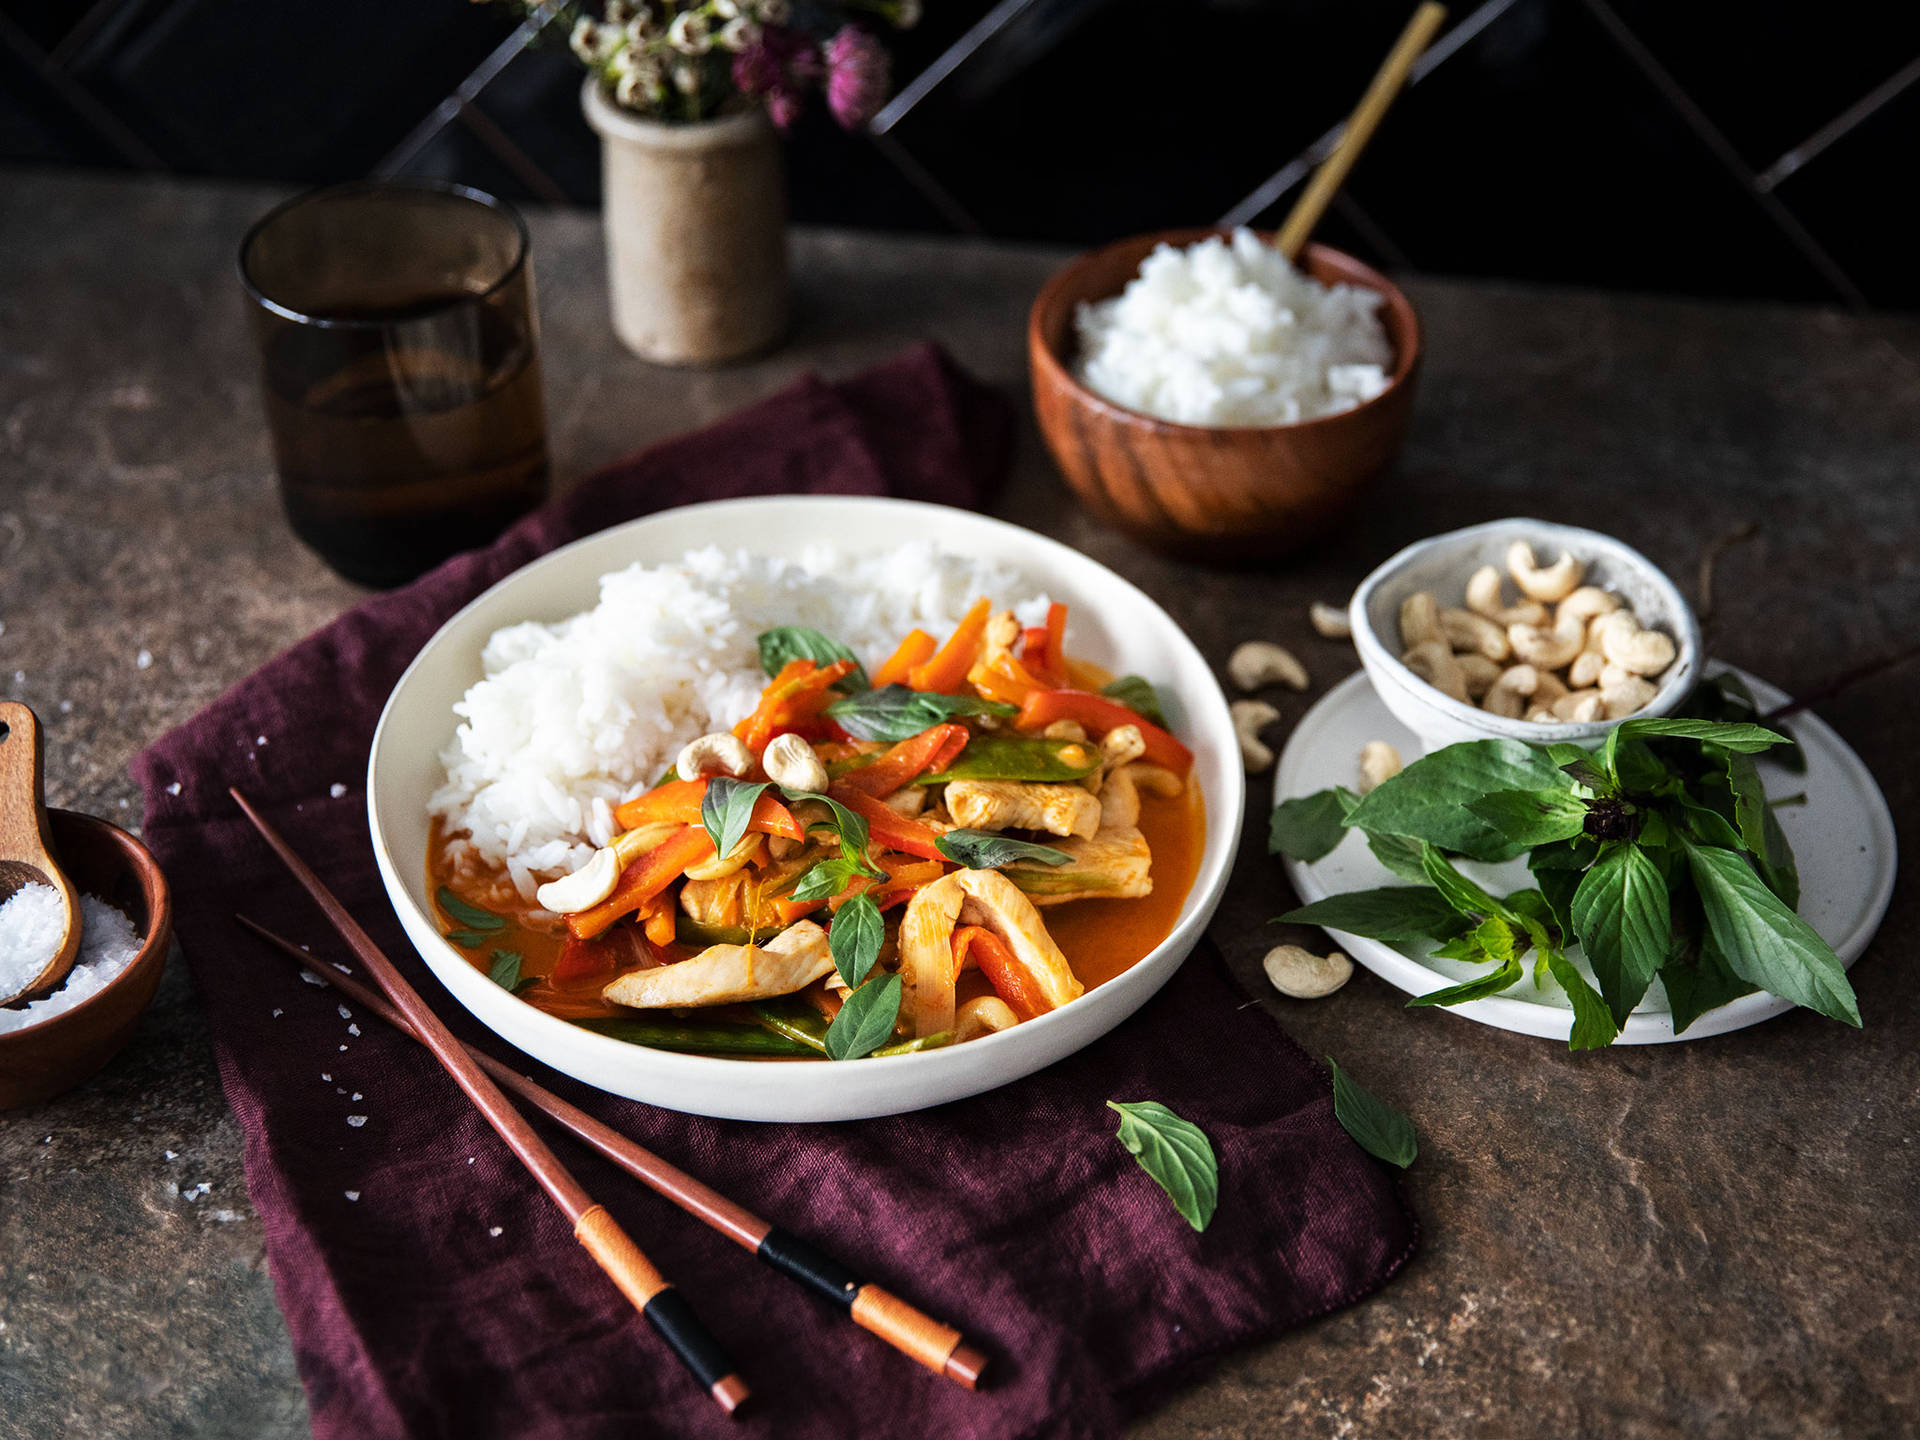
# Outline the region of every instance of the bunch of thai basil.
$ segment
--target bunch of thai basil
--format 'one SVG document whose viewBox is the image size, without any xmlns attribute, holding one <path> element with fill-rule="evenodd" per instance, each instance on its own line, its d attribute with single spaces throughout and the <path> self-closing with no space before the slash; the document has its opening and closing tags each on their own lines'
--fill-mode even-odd
<svg viewBox="0 0 1920 1440">
<path fill-rule="evenodd" d="M 1323 857 L 1352 829 L 1360 830 L 1380 863 L 1412 884 L 1333 896 L 1280 917 L 1400 944 L 1436 941 L 1435 955 L 1489 967 L 1475 979 L 1417 997 L 1410 1005 L 1451 1005 L 1498 994 L 1523 978 L 1529 953 L 1536 983 L 1544 970 L 1561 985 L 1573 1007 L 1572 1049 L 1608 1046 L 1656 976 L 1664 983 L 1676 1032 L 1705 1012 L 1759 989 L 1858 1027 L 1861 1022 L 1854 994 L 1835 952 L 1796 913 L 1798 881 L 1793 855 L 1759 779 L 1753 756 L 1791 740 L 1752 722 L 1646 718 L 1622 721 L 1596 753 L 1569 745 L 1490 740 L 1450 745 L 1419 760 L 1363 797 L 1341 788 L 1285 802 L 1273 813 L 1269 849 L 1306 862 Z M 1501 863 L 1524 855 L 1537 887 L 1495 896 L 1460 872 L 1449 857 Z M 1598 982 L 1598 993 L 1565 953 L 1576 939 Z"/>
</svg>

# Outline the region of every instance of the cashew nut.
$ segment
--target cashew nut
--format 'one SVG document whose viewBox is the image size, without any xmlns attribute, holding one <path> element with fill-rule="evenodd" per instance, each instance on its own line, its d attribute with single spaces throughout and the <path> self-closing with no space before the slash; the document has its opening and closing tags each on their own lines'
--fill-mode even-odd
<svg viewBox="0 0 1920 1440">
<path fill-rule="evenodd" d="M 1401 756 L 1395 747 L 1386 741 L 1375 740 L 1367 743 L 1360 752 L 1358 790 L 1363 796 L 1380 784 L 1398 774 L 1402 768 Z"/>
<path fill-rule="evenodd" d="M 1641 629 L 1636 617 L 1630 611 L 1615 611 L 1599 622 L 1600 646 L 1607 660 L 1637 675 L 1655 675 L 1667 669 L 1674 661 L 1678 650 L 1674 641 L 1661 631 Z"/>
<path fill-rule="evenodd" d="M 685 828 L 678 821 L 664 821 L 641 826 L 635 829 L 622 832 L 611 839 L 609 847 L 615 854 L 619 865 L 623 868 L 639 856 L 656 848 Z"/>
<path fill-rule="evenodd" d="M 680 751 L 674 769 L 680 779 L 689 780 L 718 775 L 738 778 L 746 775 L 753 765 L 753 756 L 742 740 L 729 732 L 714 732 L 691 741 Z"/>
<path fill-rule="evenodd" d="M 1252 691 L 1277 682 L 1297 691 L 1304 691 L 1310 683 L 1306 669 L 1293 654 L 1278 644 L 1264 641 L 1247 641 L 1233 651 L 1228 663 L 1229 676 L 1242 691 Z"/>
<path fill-rule="evenodd" d="M 1416 644 L 1402 656 L 1402 661 L 1412 672 L 1443 693 L 1464 703 L 1468 698 L 1467 683 L 1458 659 L 1443 640 L 1435 639 Z"/>
<path fill-rule="evenodd" d="M 598 904 L 613 892 L 621 873 L 621 860 L 612 848 L 597 849 L 584 864 L 569 874 L 542 885 L 536 891 L 536 900 L 541 907 L 556 914 L 565 915 L 581 912 Z"/>
<path fill-rule="evenodd" d="M 1565 550 L 1552 566 L 1540 567 L 1531 546 L 1526 541 L 1515 541 L 1509 548 L 1507 555 L 1508 568 L 1520 590 L 1529 598 L 1537 601 L 1554 602 L 1568 597 L 1579 584 L 1584 574 L 1584 563 Z"/>
<path fill-rule="evenodd" d="M 1270 981 L 1281 994 L 1298 999 L 1317 999 L 1333 993 L 1347 982 L 1353 971 L 1352 962 L 1338 951 L 1322 958 L 1299 946 L 1283 945 L 1270 950 L 1264 958 L 1263 967 Z"/>
<path fill-rule="evenodd" d="M 1559 602 L 1554 615 L 1555 629 L 1566 627 L 1574 620 L 1584 623 L 1621 608 L 1622 601 L 1616 595 L 1597 586 L 1580 586 Z"/>
<path fill-rule="evenodd" d="M 1504 670 L 1482 699 L 1482 708 L 1489 713 L 1512 719 L 1519 719 L 1523 712 L 1522 701 L 1535 693 L 1540 683 L 1540 672 L 1530 664 L 1519 664 Z"/>
<path fill-rule="evenodd" d="M 1535 705 L 1550 707 L 1555 701 L 1569 693 L 1568 688 L 1558 675 L 1546 669 L 1536 666 L 1538 674 L 1536 687 L 1531 697 Z"/>
<path fill-rule="evenodd" d="M 1548 724 L 1560 723 L 1552 710 L 1536 704 L 1527 710 L 1524 717 L 1529 723 Z"/>
<path fill-rule="evenodd" d="M 1576 689 L 1592 686 L 1598 682 L 1607 662 L 1599 647 L 1597 624 L 1589 624 L 1585 645 L 1579 654 L 1574 657 L 1568 672 L 1569 683 Z"/>
<path fill-rule="evenodd" d="M 688 878 L 696 880 L 717 880 L 732 875 L 750 862 L 758 853 L 765 839 L 760 832 L 746 832 L 725 857 L 719 856 L 688 866 L 685 873 Z"/>
<path fill-rule="evenodd" d="M 1084 743 L 1088 737 L 1085 729 L 1080 722 L 1069 719 L 1060 719 L 1052 722 L 1041 731 L 1043 739 L 1065 740 Z"/>
<path fill-rule="evenodd" d="M 1645 707 L 1658 694 L 1657 687 L 1638 675 L 1629 675 L 1615 685 L 1604 686 L 1600 692 L 1606 719 L 1617 719 L 1630 715 Z"/>
<path fill-rule="evenodd" d="M 1550 708 L 1554 717 L 1560 722 L 1585 723 L 1604 718 L 1604 701 L 1601 691 L 1584 688 L 1559 697 L 1552 702 Z"/>
<path fill-rule="evenodd" d="M 788 733 L 777 736 L 766 746 L 761 759 L 762 766 L 771 782 L 789 791 L 824 792 L 829 784 L 828 772 L 809 743 L 799 735 Z"/>
<path fill-rule="evenodd" d="M 1443 636 L 1456 652 L 1477 653 L 1493 663 L 1508 660 L 1510 652 L 1509 639 L 1504 629 L 1486 617 L 1466 609 L 1448 608 L 1440 611 L 1438 619 Z"/>
<path fill-rule="evenodd" d="M 1461 670 L 1465 680 L 1468 697 L 1475 700 L 1483 697 L 1500 675 L 1503 667 L 1482 654 L 1471 651 L 1455 654 L 1454 659 Z"/>
<path fill-rule="evenodd" d="M 1515 624 L 1508 627 L 1507 636 L 1514 652 L 1523 661 L 1547 670 L 1557 669 L 1567 665 L 1579 655 L 1586 644 L 1587 634 L 1585 623 L 1575 620 L 1571 624 L 1548 630 L 1535 625 Z"/>
<path fill-rule="evenodd" d="M 1429 642 L 1443 642 L 1444 638 L 1439 623 L 1439 609 L 1436 597 L 1430 591 L 1419 591 L 1409 595 L 1402 601 L 1399 612 L 1399 627 L 1403 649 L 1410 650 Z"/>
<path fill-rule="evenodd" d="M 1309 610 L 1310 623 L 1318 634 L 1328 639 L 1351 639 L 1351 625 L 1348 613 L 1345 609 L 1315 601 L 1311 604 Z"/>
<path fill-rule="evenodd" d="M 1245 767 L 1250 773 L 1260 773 L 1272 765 L 1274 757 L 1272 750 L 1261 741 L 1258 732 L 1279 719 L 1280 711 L 1262 700 L 1239 700 L 1231 703 L 1230 708 Z"/>
<path fill-rule="evenodd" d="M 1501 573 L 1493 566 L 1487 565 L 1476 571 L 1467 583 L 1465 594 L 1467 608 L 1486 617 L 1503 627 L 1514 623 L 1543 624 L 1547 618 L 1547 609 L 1537 602 L 1526 600 L 1510 608 L 1505 606 Z"/>
</svg>

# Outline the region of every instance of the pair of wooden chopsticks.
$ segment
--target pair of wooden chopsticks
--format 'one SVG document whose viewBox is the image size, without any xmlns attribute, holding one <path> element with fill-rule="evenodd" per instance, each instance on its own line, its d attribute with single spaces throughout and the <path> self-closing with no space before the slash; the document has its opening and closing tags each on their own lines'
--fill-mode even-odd
<svg viewBox="0 0 1920 1440">
<path fill-rule="evenodd" d="M 327 983 L 427 1047 L 575 1226 L 575 1236 L 716 1401 L 730 1414 L 748 1397 L 750 1390 L 684 1298 L 560 1163 L 498 1087 L 505 1086 L 658 1193 L 775 1268 L 847 1309 L 852 1320 L 920 1363 L 971 1389 L 977 1385 L 987 1359 L 960 1334 L 880 1287 L 866 1282 L 814 1246 L 764 1220 L 505 1065 L 457 1041 L 305 862 L 236 788 L 235 802 L 366 967 L 384 995 L 346 976 L 329 972 Z M 246 928 L 304 966 L 313 964 L 312 955 L 242 915 L 236 917 Z"/>
</svg>

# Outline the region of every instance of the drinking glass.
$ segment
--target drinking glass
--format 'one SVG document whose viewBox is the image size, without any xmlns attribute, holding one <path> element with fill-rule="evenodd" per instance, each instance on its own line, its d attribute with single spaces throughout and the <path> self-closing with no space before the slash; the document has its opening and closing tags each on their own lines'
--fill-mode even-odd
<svg viewBox="0 0 1920 1440">
<path fill-rule="evenodd" d="M 527 230 L 504 202 L 473 189 L 432 183 L 364 182 L 331 187 L 287 202 L 260 220 L 242 241 L 238 268 L 248 295 L 284 509 L 294 532 L 339 574 L 368 586 L 389 587 L 407 581 L 452 554 L 487 542 L 548 494 L 548 465 Z"/>
</svg>

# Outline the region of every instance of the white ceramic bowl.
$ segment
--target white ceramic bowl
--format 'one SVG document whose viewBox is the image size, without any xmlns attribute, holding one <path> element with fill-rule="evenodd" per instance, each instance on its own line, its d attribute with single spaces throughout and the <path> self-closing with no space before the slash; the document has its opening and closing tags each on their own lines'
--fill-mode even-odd
<svg viewBox="0 0 1920 1440">
<path fill-rule="evenodd" d="M 1541 564 L 1550 564 L 1568 549 L 1587 564 L 1583 582 L 1616 592 L 1646 628 L 1663 630 L 1676 641 L 1677 659 L 1659 680 L 1657 694 L 1637 715 L 1658 716 L 1673 712 L 1692 688 L 1702 662 L 1700 628 L 1688 602 L 1669 578 L 1647 558 L 1620 541 L 1591 530 L 1514 517 L 1435 536 L 1403 549 L 1369 574 L 1351 598 L 1350 619 L 1356 647 L 1372 685 L 1391 712 L 1417 736 L 1429 752 L 1456 742 L 1495 738 L 1597 746 L 1617 721 L 1545 724 L 1497 716 L 1443 694 L 1400 662 L 1399 611 L 1403 599 L 1420 590 L 1433 591 L 1442 606 L 1463 606 L 1466 582 L 1479 567 L 1492 564 L 1507 577 L 1506 552 L 1515 539 L 1528 541 Z M 1509 578 L 1507 594 L 1518 595 Z"/>
<path fill-rule="evenodd" d="M 447 622 L 401 676 L 384 709 L 369 758 L 368 801 L 372 838 L 384 883 L 407 934 L 436 976 L 485 1026 L 543 1063 L 603 1090 L 681 1111 L 727 1118 L 786 1122 L 860 1119 L 928 1107 L 995 1088 L 1070 1055 L 1117 1025 L 1154 994 L 1196 945 L 1224 891 L 1241 824 L 1245 783 L 1227 703 L 1205 660 L 1167 613 L 1135 586 L 1075 550 L 1004 522 L 939 506 L 873 498 L 781 497 L 720 502 L 671 510 L 577 541 L 503 579 Z M 1139 673 L 1158 685 L 1175 731 L 1191 746 L 1207 812 L 1205 847 L 1197 876 L 1171 935 L 1139 963 L 1060 1010 L 967 1044 L 923 1053 L 846 1063 L 772 1063 L 679 1054 L 629 1045 L 547 1016 L 498 987 L 442 938 L 427 897 L 428 797 L 444 777 L 438 756 L 454 732 L 452 706 L 480 675 L 479 655 L 489 634 L 503 625 L 529 620 L 555 621 L 596 604 L 600 575 L 632 563 L 674 561 L 691 548 L 716 543 L 771 555 L 794 555 L 808 545 L 827 543 L 849 552 L 884 550 L 904 536 L 931 537 L 952 553 L 991 556 L 1071 606 L 1070 639 L 1075 654 L 1117 673 Z"/>
</svg>

